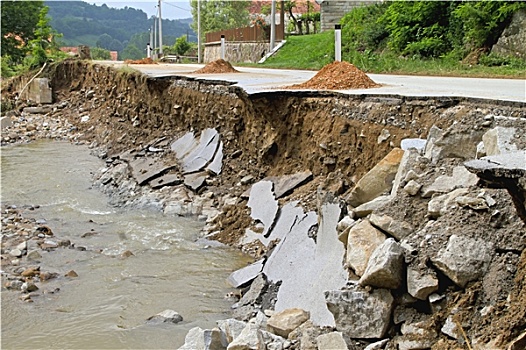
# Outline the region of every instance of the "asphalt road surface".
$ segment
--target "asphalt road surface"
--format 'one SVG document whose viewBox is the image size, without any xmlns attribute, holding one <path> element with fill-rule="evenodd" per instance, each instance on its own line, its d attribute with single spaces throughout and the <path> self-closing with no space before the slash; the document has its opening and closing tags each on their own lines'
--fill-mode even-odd
<svg viewBox="0 0 526 350">
<path fill-rule="evenodd" d="M 336 90 L 341 93 L 375 95 L 429 96 L 462 97 L 467 97 L 498 100 L 526 102 L 526 79 L 499 79 L 415 76 L 376 74 L 368 74 L 371 79 L 382 86 L 378 88 L 362 89 Z M 289 70 L 242 67 L 235 67 L 240 73 L 204 74 L 192 74 L 204 64 L 155 64 L 153 65 L 129 65 L 133 68 L 153 77 L 176 76 L 187 76 L 205 80 L 220 80 L 232 82 L 241 87 L 249 94 L 272 90 L 277 90 L 281 87 L 305 82 L 314 76 L 318 72 L 303 70 Z M 117 66 L 122 66 L 124 62 L 115 62 L 105 61 L 102 63 Z"/>
</svg>

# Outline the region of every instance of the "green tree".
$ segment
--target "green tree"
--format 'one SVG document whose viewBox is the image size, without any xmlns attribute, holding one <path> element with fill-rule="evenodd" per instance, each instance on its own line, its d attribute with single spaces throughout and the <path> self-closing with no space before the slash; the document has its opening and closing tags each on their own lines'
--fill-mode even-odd
<svg viewBox="0 0 526 350">
<path fill-rule="evenodd" d="M 21 63 L 28 49 L 29 41 L 35 39 L 35 30 L 40 20 L 39 16 L 44 6 L 43 1 L 2 1 L 1 6 L 1 52 L 2 56 L 8 55 L 12 64 L 17 64 Z"/>
<path fill-rule="evenodd" d="M 39 16 L 39 20 L 34 31 L 34 38 L 28 42 L 29 54 L 30 54 L 27 58 L 27 65 L 31 68 L 41 66 L 50 58 L 60 55 L 60 51 L 56 42 L 56 37 L 60 35 L 55 32 L 49 25 L 50 20 L 47 15 L 48 11 L 48 7 L 43 7 L 40 11 Z"/>
<path fill-rule="evenodd" d="M 91 58 L 94 60 L 109 60 L 111 59 L 111 55 L 109 50 L 104 49 L 97 47 L 92 47 L 90 50 Z"/>
<path fill-rule="evenodd" d="M 187 37 L 184 35 L 176 39 L 174 46 L 173 44 L 173 49 L 177 55 L 183 55 L 190 49 L 191 45 L 189 42 L 188 44 Z"/>
<path fill-rule="evenodd" d="M 137 60 L 146 57 L 146 54 L 136 46 L 134 44 L 130 43 L 124 48 L 122 52 L 121 59 L 126 60 Z"/>
<path fill-rule="evenodd" d="M 250 22 L 248 9 L 251 2 L 247 1 L 203 0 L 199 1 L 201 7 L 200 11 L 201 21 L 201 27 L 202 33 L 206 33 L 228 29 L 248 26 Z M 191 0 L 192 13 L 193 19 L 191 26 L 192 29 L 197 32 L 197 8 L 198 0 Z"/>
<path fill-rule="evenodd" d="M 105 34 L 100 35 L 96 43 L 96 46 L 103 49 L 110 50 L 111 45 L 114 39 L 108 34 L 107 33 L 103 33 Z"/>
</svg>

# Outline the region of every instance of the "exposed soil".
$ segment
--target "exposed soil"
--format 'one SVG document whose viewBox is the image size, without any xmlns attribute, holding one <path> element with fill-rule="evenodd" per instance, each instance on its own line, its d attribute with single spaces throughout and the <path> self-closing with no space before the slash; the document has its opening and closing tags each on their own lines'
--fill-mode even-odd
<svg viewBox="0 0 526 350">
<path fill-rule="evenodd" d="M 297 84 L 287 87 L 291 89 L 314 89 L 325 90 L 364 89 L 378 87 L 381 85 L 376 83 L 371 79 L 362 71 L 352 64 L 344 61 L 340 62 L 336 61 L 325 66 L 312 78 L 305 83 Z"/>
<path fill-rule="evenodd" d="M 207 64 L 202 68 L 193 72 L 193 73 L 198 74 L 204 74 L 225 73 L 235 73 L 239 72 L 228 62 L 222 59 L 218 59 Z"/>
<path fill-rule="evenodd" d="M 135 60 L 125 60 L 124 63 L 127 64 L 158 64 L 151 58 L 143 58 L 145 59 Z"/>
<path fill-rule="evenodd" d="M 51 79 L 56 101 L 68 101 L 62 111 L 48 113 L 55 118 L 65 118 L 85 140 L 109 158 L 131 149 L 140 152 L 160 139 L 174 140 L 189 130 L 201 131 L 206 128 L 214 128 L 220 131 L 224 146 L 223 172 L 207 190 L 219 198 L 226 195 L 239 197 L 251 184 L 239 185 L 241 178 L 250 174 L 257 181 L 266 177 L 311 170 L 315 178 L 281 201 L 297 200 L 306 209 L 316 209 L 318 192 L 327 192 L 343 197 L 364 174 L 405 138 L 425 138 L 433 125 L 446 129 L 456 123 L 467 131 L 483 133 L 492 125 L 484 119 L 487 115 L 505 115 L 511 117 L 526 117 L 523 105 L 449 98 L 421 99 L 394 97 L 367 97 L 322 93 L 316 95 L 291 92 L 270 93 L 248 96 L 239 88 L 212 82 L 186 80 L 152 79 L 137 73 L 118 72 L 108 67 L 71 60 L 48 69 L 45 74 Z M 515 213 L 509 196 L 504 190 L 485 189 L 498 203 L 492 211 L 458 210 L 437 220 L 434 227 L 447 227 L 447 233 L 471 231 L 497 245 L 496 266 L 510 266 L 508 272 L 495 268 L 488 273 L 488 277 L 461 290 L 451 285 L 441 286 L 441 291 L 449 295 L 443 312 L 435 314 L 432 324 L 440 335 L 440 326 L 451 311 L 457 309 L 457 315 L 469 339 L 479 339 L 482 343 L 499 337 L 499 346 L 519 335 L 526 328 L 526 290 L 524 283 L 526 276 L 525 229 Z M 337 89 L 368 88 L 379 86 L 352 65 L 337 63 L 326 66 L 311 81 L 290 88 L 317 89 Z M 253 225 L 245 202 L 240 200 L 237 204 L 223 207 L 223 212 L 212 224 L 218 228 L 216 239 L 235 246 L 247 227 Z M 396 219 L 407 221 L 417 229 L 422 229 L 429 221 L 425 214 L 428 201 L 400 196 L 387 213 Z M 222 73 L 235 71 L 228 62 L 218 60 L 193 73 Z M 11 81 L 3 86 L 2 98 L 14 97 L 25 81 Z M 436 172 L 426 172 L 426 164 L 422 163 L 422 178 L 429 182 L 455 164 L 440 164 Z M 459 349 L 459 343 L 442 335 L 433 349 Z M 26 105 L 22 104 L 10 114 L 23 120 L 20 110 Z M 487 303 L 492 305 L 491 311 L 482 317 L 480 311 Z M 254 257 L 262 254 L 260 247 L 249 247 Z M 475 189 L 471 195 L 477 196 L 482 189 Z M 27 142 L 25 138 L 15 138 L 16 142 Z M 31 120 L 31 124 L 39 125 L 39 120 Z M 90 115 L 87 121 L 82 121 L 81 117 Z M 492 215 L 495 210 L 499 211 L 499 216 Z M 378 138 L 389 133 L 387 139 Z M 524 143 L 524 135 L 517 138 Z"/>
</svg>

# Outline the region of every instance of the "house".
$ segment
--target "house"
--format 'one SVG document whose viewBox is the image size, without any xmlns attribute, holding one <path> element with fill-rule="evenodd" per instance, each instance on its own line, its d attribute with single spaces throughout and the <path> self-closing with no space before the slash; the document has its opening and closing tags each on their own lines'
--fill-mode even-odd
<svg viewBox="0 0 526 350">
<path fill-rule="evenodd" d="M 349 0 L 317 0 L 320 4 L 321 27 L 321 31 L 332 30 L 336 24 L 338 24 L 344 15 L 349 12 L 354 8 L 362 6 L 370 5 L 376 3 L 383 2 L 380 0 L 359 1 Z"/>
</svg>

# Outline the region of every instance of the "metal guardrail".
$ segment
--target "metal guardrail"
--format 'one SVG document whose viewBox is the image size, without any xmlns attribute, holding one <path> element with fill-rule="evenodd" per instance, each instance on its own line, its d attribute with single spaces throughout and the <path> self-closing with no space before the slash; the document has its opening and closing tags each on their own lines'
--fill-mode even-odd
<svg viewBox="0 0 526 350">
<path fill-rule="evenodd" d="M 159 59 L 162 61 L 168 61 L 172 63 L 181 63 L 183 58 L 184 59 L 195 60 L 195 61 L 199 60 L 197 56 L 191 56 L 173 55 L 166 55 Z"/>
</svg>

